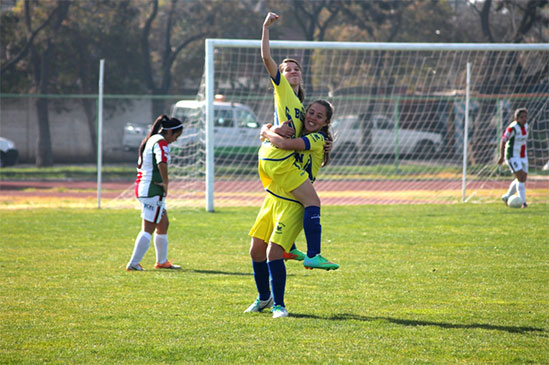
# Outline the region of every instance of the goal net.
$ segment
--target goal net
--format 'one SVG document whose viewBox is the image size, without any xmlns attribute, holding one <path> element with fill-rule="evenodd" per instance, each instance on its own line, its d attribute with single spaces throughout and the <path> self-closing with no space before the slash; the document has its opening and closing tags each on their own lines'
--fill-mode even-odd
<svg viewBox="0 0 549 365">
<path fill-rule="evenodd" d="M 328 99 L 336 107 L 332 127 L 335 137 L 329 164 L 320 171 L 315 186 L 324 205 L 377 204 L 451 203 L 464 201 L 491 202 L 498 200 L 511 181 L 511 174 L 505 165 L 497 166 L 499 142 L 504 129 L 511 121 L 515 108 L 524 107 L 529 111 L 529 136 L 528 147 L 529 167 L 527 198 L 531 201 L 549 202 L 549 172 L 544 170 L 549 160 L 549 44 L 422 44 L 271 41 L 271 53 L 277 63 L 288 56 L 301 61 L 306 95 L 305 105 L 317 99 Z M 206 43 L 206 60 L 203 84 L 196 100 L 180 102 L 172 108 L 172 114 L 185 121 L 185 133 L 172 149 L 170 205 L 195 206 L 212 210 L 216 207 L 260 205 L 265 195 L 257 175 L 257 154 L 260 126 L 273 120 L 273 90 L 260 56 L 260 41 L 208 39 Z"/>
</svg>

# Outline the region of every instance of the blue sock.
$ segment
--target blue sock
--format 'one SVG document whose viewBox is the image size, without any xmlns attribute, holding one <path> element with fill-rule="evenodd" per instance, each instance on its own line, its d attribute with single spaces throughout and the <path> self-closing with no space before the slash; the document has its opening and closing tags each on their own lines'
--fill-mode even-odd
<svg viewBox="0 0 549 365">
<path fill-rule="evenodd" d="M 297 248 L 295 244 L 296 243 L 293 243 L 291 248 L 290 251 L 296 249 Z"/>
<path fill-rule="evenodd" d="M 259 295 L 259 299 L 263 301 L 269 299 L 270 295 L 271 295 L 270 291 L 269 282 L 269 271 L 266 259 L 264 262 L 256 262 L 252 260 L 252 264 L 254 273 L 254 278 Z"/>
<path fill-rule="evenodd" d="M 310 206 L 305 208 L 303 222 L 303 229 L 306 237 L 307 245 L 307 255 L 310 259 L 321 252 L 321 235 L 320 212 L 320 207 L 316 206 Z"/>
<path fill-rule="evenodd" d="M 267 262 L 270 274 L 271 280 L 271 285 L 273 293 L 274 301 L 275 305 L 285 306 L 284 301 L 284 296 L 286 280 L 286 268 L 283 259 L 276 260 Z"/>
</svg>

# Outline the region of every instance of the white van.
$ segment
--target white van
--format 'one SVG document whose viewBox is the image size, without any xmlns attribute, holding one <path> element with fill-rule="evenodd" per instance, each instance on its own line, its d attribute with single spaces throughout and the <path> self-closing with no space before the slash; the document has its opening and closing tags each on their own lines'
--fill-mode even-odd
<svg viewBox="0 0 549 365">
<path fill-rule="evenodd" d="M 255 157 L 260 144 L 260 125 L 254 112 L 247 106 L 243 104 L 220 101 L 214 101 L 214 152 L 216 156 L 227 155 L 237 156 L 242 155 L 249 155 Z M 170 116 L 178 119 L 184 123 L 183 135 L 171 146 L 174 151 L 184 148 L 198 150 L 200 145 L 205 142 L 205 102 L 194 100 L 181 100 L 171 107 Z M 123 145 L 126 150 L 137 150 L 141 142 L 151 128 L 151 124 L 147 125 L 129 122 L 125 125 L 123 137 Z"/>
<path fill-rule="evenodd" d="M 260 125 L 254 112 L 248 106 L 238 103 L 219 101 L 214 101 L 214 152 L 216 157 L 225 156 L 239 156 L 246 155 L 256 157 L 257 151 L 261 143 L 260 138 Z M 205 140 L 205 102 L 193 100 L 181 100 L 172 106 L 170 115 L 182 121 L 184 125 L 184 130 L 182 136 L 175 142 L 173 147 L 185 147 L 194 144 L 203 144 Z"/>
</svg>

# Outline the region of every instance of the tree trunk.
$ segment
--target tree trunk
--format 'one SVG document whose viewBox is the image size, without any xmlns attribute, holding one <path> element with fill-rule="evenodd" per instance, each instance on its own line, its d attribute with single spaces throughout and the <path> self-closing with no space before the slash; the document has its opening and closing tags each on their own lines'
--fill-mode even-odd
<svg viewBox="0 0 549 365">
<path fill-rule="evenodd" d="M 92 154 L 90 157 L 92 161 L 97 154 L 97 133 L 96 118 L 96 114 L 94 111 L 94 104 L 91 99 L 86 98 L 82 99 L 82 103 L 86 117 L 87 125 L 90 137 L 90 141 Z"/>
<path fill-rule="evenodd" d="M 68 1 L 58 0 L 56 8 L 52 11 L 52 21 L 55 17 L 52 34 L 47 38 L 45 50 L 40 54 L 35 44 L 31 42 L 29 46 L 30 52 L 30 60 L 33 70 L 33 77 L 40 95 L 44 95 L 48 94 L 51 68 L 51 62 L 54 56 L 55 50 L 55 46 L 52 40 L 56 38 L 56 34 L 67 15 L 70 4 Z M 37 109 L 38 131 L 36 154 L 35 159 L 35 163 L 37 167 L 48 167 L 53 165 L 53 160 L 48 110 L 48 100 L 42 96 L 37 102 Z M 32 34 L 32 8 L 30 0 L 24 3 L 25 15 L 25 21 L 28 33 Z M 54 18 L 53 14 L 56 14 Z"/>
<path fill-rule="evenodd" d="M 36 158 L 35 157 L 37 167 L 49 167 L 53 165 L 53 161 L 51 139 L 48 108 L 48 100 L 45 98 L 40 98 L 37 102 L 38 137 L 37 139 Z M 34 67 L 40 70 L 36 74 L 40 76 L 38 81 L 40 94 L 44 95 L 48 93 L 48 86 L 50 75 L 50 60 L 52 52 L 52 46 L 50 41 L 48 41 L 48 45 L 45 52 L 40 56 L 33 58 Z"/>
<path fill-rule="evenodd" d="M 165 101 L 162 99 L 158 99 L 154 98 L 152 101 L 152 111 L 153 117 L 151 120 L 151 124 L 159 115 L 164 114 L 169 114 L 169 110 L 166 110 Z"/>
<path fill-rule="evenodd" d="M 48 100 L 45 98 L 39 98 L 37 102 L 38 131 L 35 161 L 36 167 L 49 167 L 53 165 L 52 149 L 51 144 L 51 137 L 49 125 L 48 104 Z"/>
</svg>

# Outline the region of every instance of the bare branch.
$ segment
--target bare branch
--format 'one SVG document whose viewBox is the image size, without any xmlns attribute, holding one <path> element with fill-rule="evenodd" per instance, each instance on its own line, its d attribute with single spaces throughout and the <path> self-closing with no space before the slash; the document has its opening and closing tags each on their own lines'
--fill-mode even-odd
<svg viewBox="0 0 549 365">
<path fill-rule="evenodd" d="M 36 36 L 40 33 L 40 31 L 47 27 L 51 21 L 56 15 L 60 8 L 59 6 L 53 10 L 44 23 L 41 24 L 38 28 L 33 31 L 30 31 L 30 36 L 27 37 L 27 40 L 24 46 L 15 57 L 4 65 L 0 67 L 0 74 L 3 74 L 10 69 L 16 65 L 19 61 L 25 57 Z M 26 19 L 27 29 L 31 29 L 31 23 L 30 18 Z M 28 2 L 24 5 L 27 6 Z"/>
</svg>

